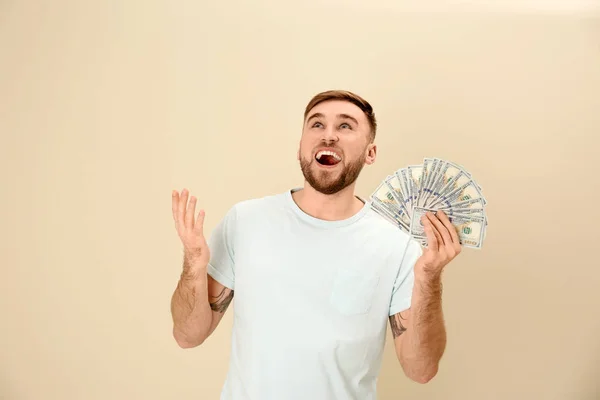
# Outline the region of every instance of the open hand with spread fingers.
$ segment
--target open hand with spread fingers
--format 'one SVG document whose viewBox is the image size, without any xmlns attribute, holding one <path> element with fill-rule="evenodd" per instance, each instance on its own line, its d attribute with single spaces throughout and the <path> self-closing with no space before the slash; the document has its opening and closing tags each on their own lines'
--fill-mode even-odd
<svg viewBox="0 0 600 400">
<path fill-rule="evenodd" d="M 432 212 L 428 212 L 420 218 L 426 234 L 428 245 L 423 251 L 423 255 L 420 257 L 415 266 L 415 272 L 423 274 L 427 276 L 439 276 L 446 265 L 451 261 L 460 253 L 462 249 L 456 229 L 452 224 L 446 214 L 439 209 L 435 214 Z"/>
<path fill-rule="evenodd" d="M 200 210 L 195 217 L 195 210 L 197 199 L 193 196 L 189 197 L 189 193 L 187 189 L 183 189 L 180 195 L 175 189 L 172 194 L 172 211 L 176 229 L 184 248 L 185 256 L 192 264 L 197 266 L 206 267 L 210 258 L 210 251 L 203 232 L 203 227 L 205 215 L 204 210 Z"/>
</svg>

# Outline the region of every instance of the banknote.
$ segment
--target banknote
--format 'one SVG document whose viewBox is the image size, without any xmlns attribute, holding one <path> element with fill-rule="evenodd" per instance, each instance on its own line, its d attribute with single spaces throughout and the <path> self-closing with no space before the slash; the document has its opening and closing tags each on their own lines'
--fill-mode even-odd
<svg viewBox="0 0 600 400">
<path fill-rule="evenodd" d="M 461 170 L 457 165 L 449 161 L 439 160 L 440 169 L 435 174 L 432 184 L 427 188 L 425 197 L 423 201 L 424 206 L 428 206 L 428 203 L 436 197 L 442 194 L 455 185 L 456 180 L 462 177 L 466 172 Z M 464 179 L 469 177 L 467 174 Z M 462 175 L 458 175 L 462 172 Z"/>
<path fill-rule="evenodd" d="M 453 208 L 461 209 L 478 208 L 476 209 L 482 208 L 486 205 L 483 199 L 479 198 L 474 198 L 456 202 L 453 204 L 449 206 L 442 206 L 438 208 L 442 209 L 446 209 Z"/>
<path fill-rule="evenodd" d="M 484 232 L 486 228 L 485 218 L 481 217 L 466 215 L 459 215 L 447 214 L 448 218 L 455 229 L 461 245 L 478 249 L 482 247 Z M 421 218 L 428 210 L 434 213 L 438 210 L 419 207 L 414 207 L 410 227 L 410 234 L 415 238 L 421 239 L 426 238 L 426 234 L 424 228 Z"/>
<path fill-rule="evenodd" d="M 419 225 L 414 225 L 420 218 L 425 210 L 437 211 L 442 210 L 452 221 L 460 235 L 461 244 L 466 247 L 481 248 L 486 236 L 488 218 L 486 210 L 487 202 L 481 186 L 474 178 L 472 173 L 466 170 L 462 164 L 435 157 L 425 157 L 422 164 L 410 164 L 387 175 L 372 193 L 370 199 L 373 210 L 421 243 L 423 247 L 427 245 L 427 238 Z"/>
<path fill-rule="evenodd" d="M 405 224 L 400 222 L 388 209 L 378 198 L 372 198 L 371 201 L 371 208 L 374 210 L 385 219 L 405 231 L 409 230 L 409 227 Z"/>
<path fill-rule="evenodd" d="M 444 165 L 444 161 L 436 158 L 425 158 L 423 166 L 423 188 L 417 206 L 423 207 L 431 196 L 433 192 L 436 183 L 441 175 L 440 172 Z"/>
<path fill-rule="evenodd" d="M 393 190 L 387 183 L 385 179 L 377 188 L 371 196 L 375 204 L 378 211 L 384 211 L 387 216 L 393 218 L 396 222 L 404 227 L 408 227 L 410 223 L 410 218 L 407 214 L 406 210 L 393 194 Z"/>
<path fill-rule="evenodd" d="M 399 208 L 401 208 L 406 214 L 408 213 L 407 208 L 408 197 L 402 184 L 395 173 L 386 178 L 384 182 L 390 191 L 390 193 L 396 200 L 399 204 Z M 407 221 L 410 219 L 408 217 Z"/>
<path fill-rule="evenodd" d="M 403 193 L 405 194 L 405 202 L 406 208 L 410 216 L 412 207 L 412 195 L 411 186 L 408 175 L 408 168 L 405 167 L 397 170 L 395 174 L 397 175 L 400 182 L 403 188 L 405 189 Z"/>
</svg>

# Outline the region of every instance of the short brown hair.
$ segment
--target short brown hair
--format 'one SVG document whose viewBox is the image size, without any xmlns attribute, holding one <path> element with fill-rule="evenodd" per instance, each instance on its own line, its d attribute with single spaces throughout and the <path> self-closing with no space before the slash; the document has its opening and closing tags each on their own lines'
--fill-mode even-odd
<svg viewBox="0 0 600 400">
<path fill-rule="evenodd" d="M 331 100 L 338 100 L 347 101 L 359 107 L 365 114 L 369 123 L 371 130 L 370 138 L 372 142 L 375 139 L 377 126 L 376 118 L 372 106 L 365 99 L 356 94 L 346 90 L 329 90 L 317 94 L 310 100 L 305 109 L 304 116 L 305 120 L 308 114 L 314 107 L 323 102 Z"/>
</svg>

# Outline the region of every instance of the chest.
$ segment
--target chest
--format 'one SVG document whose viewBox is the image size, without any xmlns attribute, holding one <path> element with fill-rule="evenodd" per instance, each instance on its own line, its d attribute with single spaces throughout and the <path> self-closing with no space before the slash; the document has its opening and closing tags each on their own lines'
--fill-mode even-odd
<svg viewBox="0 0 600 400">
<path fill-rule="evenodd" d="M 236 295 L 236 318 L 246 322 L 261 323 L 267 325 L 304 323 L 303 328 L 295 330 L 305 335 L 330 333 L 337 338 L 351 331 L 353 337 L 360 336 L 378 335 L 385 325 L 397 267 L 392 250 L 376 237 L 361 232 L 321 230 L 304 231 L 300 228 L 283 225 L 244 235 L 244 240 L 236 243 L 235 266 Z"/>
</svg>

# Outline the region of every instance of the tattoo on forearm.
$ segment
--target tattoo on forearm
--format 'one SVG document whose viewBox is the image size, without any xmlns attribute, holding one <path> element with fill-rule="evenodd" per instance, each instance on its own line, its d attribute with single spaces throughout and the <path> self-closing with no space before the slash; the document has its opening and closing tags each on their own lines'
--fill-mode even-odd
<svg viewBox="0 0 600 400">
<path fill-rule="evenodd" d="M 209 295 L 209 303 L 212 310 L 218 312 L 222 313 L 226 311 L 232 300 L 234 295 L 234 291 L 228 288 L 224 287 L 218 295 L 213 297 Z"/>
<path fill-rule="evenodd" d="M 404 333 L 407 329 L 402 323 L 402 320 L 406 320 L 405 319 L 400 312 L 396 314 L 389 317 L 391 329 L 393 336 L 394 339 Z"/>
</svg>

